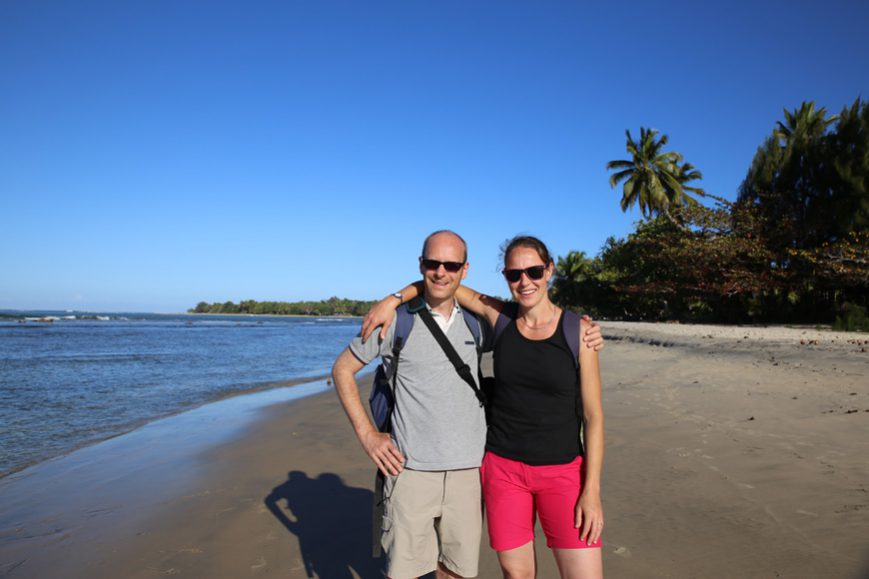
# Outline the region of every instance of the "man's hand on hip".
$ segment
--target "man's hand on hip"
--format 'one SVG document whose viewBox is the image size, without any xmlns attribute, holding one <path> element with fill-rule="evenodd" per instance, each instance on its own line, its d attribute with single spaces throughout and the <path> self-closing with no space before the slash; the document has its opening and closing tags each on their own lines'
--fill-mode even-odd
<svg viewBox="0 0 869 579">
<path fill-rule="evenodd" d="M 403 470 L 403 466 L 405 459 L 397 447 L 389 434 L 373 431 L 363 437 L 362 442 L 363 447 L 371 459 L 384 475 L 391 475 L 396 476 Z"/>
</svg>

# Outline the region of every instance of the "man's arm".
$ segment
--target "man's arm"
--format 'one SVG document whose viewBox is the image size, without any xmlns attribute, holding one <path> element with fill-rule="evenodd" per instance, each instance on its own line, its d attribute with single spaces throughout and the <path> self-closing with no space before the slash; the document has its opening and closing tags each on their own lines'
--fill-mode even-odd
<svg viewBox="0 0 869 579">
<path fill-rule="evenodd" d="M 380 328 L 379 336 L 381 340 L 385 339 L 387 332 L 395 317 L 395 310 L 403 303 L 423 294 L 422 282 L 414 282 L 398 292 L 402 297 L 401 301 L 396 298 L 396 294 L 392 294 L 382 299 L 372 307 L 363 319 L 361 334 L 363 341 L 367 341 L 379 326 Z M 484 317 L 491 327 L 495 327 L 499 315 L 505 302 L 485 295 L 463 285 L 457 289 L 456 297 L 463 308 L 467 309 Z M 586 328 L 582 334 L 581 341 L 586 347 L 600 352 L 604 347 L 604 340 L 600 326 L 585 314 L 583 318 L 588 323 Z"/>
<path fill-rule="evenodd" d="M 586 347 L 595 351 L 598 352 L 604 348 L 604 339 L 599 324 L 593 321 L 591 317 L 587 315 L 583 315 L 582 318 L 587 323 L 587 327 L 581 334 L 581 338 Z"/>
<path fill-rule="evenodd" d="M 358 385 L 355 376 L 365 365 L 347 347 L 333 364 L 332 375 L 338 396 L 359 441 L 363 448 L 378 468 L 386 475 L 396 475 L 402 471 L 405 460 L 389 434 L 379 432 L 368 416 L 360 398 Z"/>
</svg>

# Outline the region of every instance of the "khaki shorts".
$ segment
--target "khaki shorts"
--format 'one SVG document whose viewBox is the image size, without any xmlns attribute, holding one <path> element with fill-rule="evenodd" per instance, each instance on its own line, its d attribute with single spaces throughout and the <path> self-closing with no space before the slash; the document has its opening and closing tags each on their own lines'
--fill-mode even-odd
<svg viewBox="0 0 869 579">
<path fill-rule="evenodd" d="M 387 477 L 384 486 L 384 512 L 381 541 L 388 560 L 388 576 L 393 579 L 407 579 L 419 577 L 435 570 L 439 561 L 450 571 L 463 577 L 473 577 L 477 575 L 482 522 L 481 494 L 479 468 L 450 471 L 420 471 L 405 469 L 396 477 Z"/>
</svg>

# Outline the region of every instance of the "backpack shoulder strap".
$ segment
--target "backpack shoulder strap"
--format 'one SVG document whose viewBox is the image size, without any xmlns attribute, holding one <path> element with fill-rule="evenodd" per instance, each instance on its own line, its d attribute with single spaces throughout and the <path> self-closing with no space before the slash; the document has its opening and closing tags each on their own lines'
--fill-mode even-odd
<svg viewBox="0 0 869 579">
<path fill-rule="evenodd" d="M 392 350 L 393 362 L 391 366 L 391 372 L 389 376 L 389 381 L 394 390 L 400 353 L 406 342 L 408 336 L 413 326 L 414 313 L 408 310 L 408 304 L 404 304 L 396 310 L 395 327 L 392 339 Z"/>
<path fill-rule="evenodd" d="M 569 347 L 572 354 L 575 366 L 579 369 L 579 350 L 580 342 L 579 337 L 581 316 L 576 312 L 569 310 L 564 310 L 563 331 L 564 337 Z"/>
<path fill-rule="evenodd" d="M 449 340 L 433 317 L 432 313 L 427 309 L 422 309 L 418 312 L 421 319 L 427 327 L 461 378 L 470 386 L 479 402 L 481 407 L 485 406 L 486 402 L 486 397 L 475 380 L 470 370 L 469 366 L 456 351 L 454 347 Z"/>
<path fill-rule="evenodd" d="M 405 344 L 408 336 L 413 326 L 413 320 L 414 314 L 409 311 L 407 303 L 398 308 L 396 312 L 395 327 L 392 344 L 392 350 L 396 360 L 399 353 Z"/>
<path fill-rule="evenodd" d="M 506 302 L 503 306 L 495 325 L 493 334 L 492 345 L 494 347 L 502 333 L 506 328 L 510 321 L 516 318 L 518 311 L 518 305 L 514 302 Z"/>
<path fill-rule="evenodd" d="M 479 355 L 481 353 L 483 344 L 482 329 L 479 318 L 475 314 L 463 308 L 461 310 L 465 322 L 473 336 L 476 347 Z"/>
</svg>

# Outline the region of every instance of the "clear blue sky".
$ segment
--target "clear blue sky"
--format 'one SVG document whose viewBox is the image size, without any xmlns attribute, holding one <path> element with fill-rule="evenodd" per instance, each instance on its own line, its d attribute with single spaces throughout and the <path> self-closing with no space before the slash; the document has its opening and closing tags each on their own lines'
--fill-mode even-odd
<svg viewBox="0 0 869 579">
<path fill-rule="evenodd" d="M 488 293 L 507 293 L 498 271 L 498 244 L 520 231 L 541 236 L 559 256 L 575 248 L 595 255 L 608 236 L 625 236 L 640 215 L 619 210 L 620 192 L 609 189 L 606 161 L 626 157 L 624 131 L 652 126 L 670 135 L 670 145 L 704 173 L 703 188 L 733 199 L 755 151 L 783 112 L 809 99 L 835 113 L 858 97 L 869 98 L 869 1 L 600 2 L 304 0 L 237 2 L 6 0 L 0 8 L 0 307 L 180 312 L 200 301 L 377 298 L 417 277 L 416 260 L 426 233 L 452 227 L 470 244 L 470 285 Z"/>
</svg>

